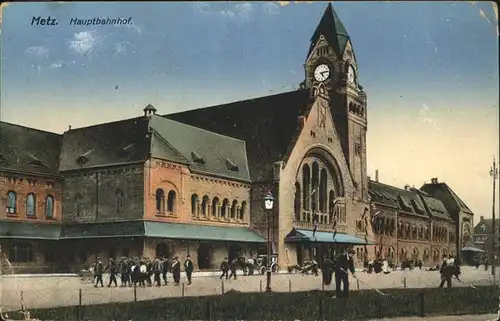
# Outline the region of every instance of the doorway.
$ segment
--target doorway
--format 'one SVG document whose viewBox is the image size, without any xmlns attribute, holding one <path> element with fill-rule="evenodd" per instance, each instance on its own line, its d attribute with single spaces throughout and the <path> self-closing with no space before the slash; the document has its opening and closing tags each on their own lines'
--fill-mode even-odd
<svg viewBox="0 0 500 321">
<path fill-rule="evenodd" d="M 296 245 L 297 260 L 297 264 L 301 266 L 303 265 L 304 261 L 303 245 L 299 243 L 299 244 Z"/>
<path fill-rule="evenodd" d="M 203 270 L 210 269 L 211 261 L 210 259 L 211 255 L 211 248 L 209 244 L 207 244 L 201 243 L 198 248 L 197 258 L 198 262 L 198 266 L 200 270 Z"/>
<path fill-rule="evenodd" d="M 161 258 L 159 257 L 163 257 L 168 258 L 170 254 L 169 248 L 167 244 L 162 242 L 163 243 L 159 243 L 156 247 L 156 257 Z"/>
<path fill-rule="evenodd" d="M 228 258 L 229 262 L 231 262 L 236 258 L 237 258 L 241 255 L 242 251 L 241 247 L 240 245 L 236 243 L 232 243 L 229 247 L 228 254 Z"/>
</svg>

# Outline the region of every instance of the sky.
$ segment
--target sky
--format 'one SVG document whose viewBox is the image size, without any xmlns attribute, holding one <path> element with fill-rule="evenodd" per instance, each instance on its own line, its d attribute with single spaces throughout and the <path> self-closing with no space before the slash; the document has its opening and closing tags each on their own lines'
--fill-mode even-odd
<svg viewBox="0 0 500 321">
<path fill-rule="evenodd" d="M 74 128 L 140 116 L 144 107 L 150 103 L 164 114 L 295 90 L 304 78 L 303 66 L 313 33 L 326 7 L 326 2 L 215 2 L 65 3 L 14 3 L 2 9 L 0 120 L 59 133 L 65 132 L 70 124 Z M 499 119 L 498 10 L 493 2 L 358 2 L 335 2 L 333 6 L 351 37 L 359 69 L 358 78 L 368 97 L 368 131 L 367 135 L 368 173 L 372 178 L 378 168 L 380 182 L 400 187 L 406 184 L 417 187 L 435 177 L 451 186 L 476 214 L 475 221 L 492 215 L 492 179 L 489 174 L 493 159 L 499 155 Z M 131 23 L 122 26 L 70 25 L 71 19 L 95 18 L 131 18 Z M 33 17 L 57 19 L 57 26 L 31 25 Z"/>
</svg>

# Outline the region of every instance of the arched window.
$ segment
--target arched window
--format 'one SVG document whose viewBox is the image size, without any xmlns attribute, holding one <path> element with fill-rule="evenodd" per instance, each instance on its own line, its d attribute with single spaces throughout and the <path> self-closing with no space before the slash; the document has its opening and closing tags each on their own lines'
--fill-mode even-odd
<svg viewBox="0 0 500 321">
<path fill-rule="evenodd" d="M 168 194 L 167 201 L 167 211 L 170 213 L 174 213 L 176 209 L 176 193 L 174 190 L 170 190 Z"/>
<path fill-rule="evenodd" d="M 310 174 L 310 168 L 308 164 L 304 164 L 303 169 L 303 185 L 303 206 L 304 210 L 309 210 L 310 208 Z"/>
<path fill-rule="evenodd" d="M 74 199 L 75 203 L 75 211 L 77 216 L 79 216 L 83 214 L 83 198 L 80 194 L 76 194 Z"/>
<path fill-rule="evenodd" d="M 123 192 L 119 189 L 117 189 L 115 195 L 116 193 L 116 203 L 117 213 L 123 213 L 123 202 L 124 196 Z"/>
<path fill-rule="evenodd" d="M 205 195 L 202 199 L 202 206 L 201 204 L 202 209 L 202 213 L 204 217 L 207 217 L 209 204 L 209 197 Z"/>
<path fill-rule="evenodd" d="M 226 218 L 227 211 L 229 206 L 229 201 L 226 197 L 226 199 L 224 199 L 222 204 L 221 211 L 221 217 Z"/>
<path fill-rule="evenodd" d="M 11 246 L 9 254 L 9 261 L 12 262 L 20 263 L 31 262 L 33 261 L 33 245 L 30 243 L 16 243 Z"/>
<path fill-rule="evenodd" d="M 7 208 L 6 206 L 7 213 L 12 214 L 18 213 L 17 212 L 17 196 L 15 192 L 13 191 L 8 191 L 7 194 Z"/>
<path fill-rule="evenodd" d="M 314 212 L 318 210 L 319 190 L 319 166 L 317 162 L 313 162 L 312 167 L 312 178 L 311 205 L 311 210 Z"/>
<path fill-rule="evenodd" d="M 27 195 L 26 204 L 26 212 L 27 216 L 32 216 L 30 217 L 36 216 L 36 198 L 34 193 L 30 193 Z"/>
<path fill-rule="evenodd" d="M 156 212 L 159 214 L 163 214 L 165 211 L 165 194 L 163 189 L 159 188 L 160 189 L 157 189 L 155 194 L 156 202 Z"/>
<path fill-rule="evenodd" d="M 219 204 L 219 199 L 218 197 L 214 197 L 213 201 L 212 202 L 212 217 L 217 217 Z"/>
<path fill-rule="evenodd" d="M 192 216 L 197 216 L 198 214 L 198 205 L 199 199 L 197 194 L 192 194 L 191 199 L 191 208 Z"/>
<path fill-rule="evenodd" d="M 50 195 L 46 197 L 45 208 L 45 214 L 47 218 L 53 218 L 54 214 L 54 200 L 53 196 Z"/>
<path fill-rule="evenodd" d="M 236 218 L 237 210 L 238 203 L 237 200 L 235 200 L 232 202 L 231 211 L 231 219 L 235 219 Z"/>
<path fill-rule="evenodd" d="M 299 182 L 296 182 L 295 185 L 294 207 L 295 220 L 298 221 L 302 220 L 301 219 L 300 217 L 301 211 L 301 187 Z"/>
<path fill-rule="evenodd" d="M 319 196 L 319 209 L 321 213 L 327 213 L 327 173 L 326 169 L 322 169 L 320 173 L 320 177 Z"/>
<path fill-rule="evenodd" d="M 241 206 L 240 213 L 240 220 L 244 220 L 246 214 L 247 208 L 247 202 L 245 201 L 243 201 Z"/>
</svg>

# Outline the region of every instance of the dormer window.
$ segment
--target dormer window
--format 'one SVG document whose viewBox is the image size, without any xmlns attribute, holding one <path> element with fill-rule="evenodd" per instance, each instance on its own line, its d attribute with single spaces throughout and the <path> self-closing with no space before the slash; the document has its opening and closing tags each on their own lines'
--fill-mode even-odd
<svg viewBox="0 0 500 321">
<path fill-rule="evenodd" d="M 195 163 L 204 165 L 205 163 L 205 162 L 204 158 L 199 155 L 196 151 L 192 151 L 194 152 L 191 152 L 191 156 L 194 163 L 195 161 Z"/>
<path fill-rule="evenodd" d="M 422 207 L 421 203 L 414 199 L 413 201 L 412 199 L 412 204 L 417 213 L 423 213 L 424 211 L 423 207 Z"/>
<path fill-rule="evenodd" d="M 48 167 L 39 160 L 34 160 L 29 162 L 28 163 L 28 164 L 36 167 L 44 167 L 46 167 L 44 168 Z"/>
<path fill-rule="evenodd" d="M 78 157 L 77 161 L 80 165 L 84 165 L 89 161 L 89 157 L 88 157 L 92 152 L 92 150 L 90 150 L 83 154 Z"/>
<path fill-rule="evenodd" d="M 233 162 L 230 159 L 226 158 L 226 165 L 227 169 L 231 170 L 232 171 L 239 171 L 239 169 L 237 165 Z"/>
</svg>

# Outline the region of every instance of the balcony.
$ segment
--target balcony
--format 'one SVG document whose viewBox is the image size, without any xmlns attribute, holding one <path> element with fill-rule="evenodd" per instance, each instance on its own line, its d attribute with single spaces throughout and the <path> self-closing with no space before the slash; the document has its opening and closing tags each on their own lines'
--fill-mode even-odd
<svg viewBox="0 0 500 321">
<path fill-rule="evenodd" d="M 347 223 L 346 210 L 346 206 L 345 202 L 338 202 L 335 206 L 332 214 L 324 213 L 320 212 L 316 212 L 319 221 L 317 226 L 319 230 L 331 230 L 333 226 L 333 221 L 336 220 L 338 225 L 344 225 Z M 307 210 L 303 210 L 300 214 L 300 220 L 294 220 L 294 226 L 299 228 L 314 229 L 314 212 Z"/>
</svg>

